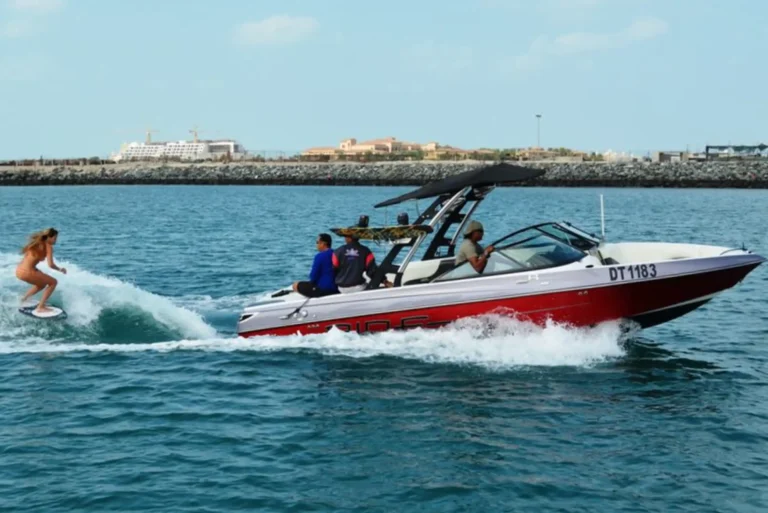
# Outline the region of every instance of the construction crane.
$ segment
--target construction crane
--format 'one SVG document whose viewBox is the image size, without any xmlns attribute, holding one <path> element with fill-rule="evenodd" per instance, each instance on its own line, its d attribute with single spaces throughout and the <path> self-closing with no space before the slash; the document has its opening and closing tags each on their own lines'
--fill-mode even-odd
<svg viewBox="0 0 768 513">
<path fill-rule="evenodd" d="M 189 129 L 189 133 L 193 134 L 194 137 L 193 140 L 194 143 L 198 143 L 199 139 L 198 140 L 198 135 L 199 131 L 197 125 L 190 130 Z"/>
<path fill-rule="evenodd" d="M 151 128 L 147 128 L 146 132 L 146 136 L 145 143 L 147 144 L 151 144 L 151 133 L 156 132 L 158 131 L 156 130 L 152 130 Z"/>
</svg>

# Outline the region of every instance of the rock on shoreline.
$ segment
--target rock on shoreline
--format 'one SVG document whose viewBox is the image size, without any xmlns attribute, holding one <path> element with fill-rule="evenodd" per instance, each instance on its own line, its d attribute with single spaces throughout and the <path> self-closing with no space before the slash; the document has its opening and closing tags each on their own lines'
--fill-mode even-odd
<svg viewBox="0 0 768 513">
<path fill-rule="evenodd" d="M 0 167 L 0 186 L 39 185 L 195 184 L 204 185 L 403 185 L 416 186 L 457 173 L 491 164 L 490 162 L 466 161 L 417 161 L 419 162 L 335 163 L 279 163 L 181 164 L 177 163 L 163 164 L 134 163 L 103 166 L 29 167 Z M 547 173 L 539 179 L 517 184 L 523 186 L 583 187 L 594 186 L 616 187 L 721 188 L 768 188 L 768 161 L 745 162 L 618 163 L 521 163 L 526 166 L 546 169 Z"/>
</svg>

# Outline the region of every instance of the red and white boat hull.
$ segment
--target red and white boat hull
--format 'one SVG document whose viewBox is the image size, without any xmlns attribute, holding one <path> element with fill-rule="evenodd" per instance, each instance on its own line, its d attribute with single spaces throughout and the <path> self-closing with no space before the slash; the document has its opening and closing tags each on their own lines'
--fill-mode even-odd
<svg viewBox="0 0 768 513">
<path fill-rule="evenodd" d="M 734 286 L 765 260 L 760 256 L 739 249 L 716 256 L 668 260 L 627 265 L 583 265 L 400 287 L 329 296 L 310 300 L 294 295 L 286 296 L 286 300 L 265 301 L 245 309 L 238 324 L 238 335 L 243 336 L 309 334 L 325 332 L 333 328 L 361 333 L 400 329 L 440 327 L 462 318 L 497 313 L 540 324 L 549 320 L 575 326 L 591 326 L 605 321 L 629 319 L 644 327 L 654 326 L 685 314 L 709 301 L 717 294 Z M 297 313 L 283 319 L 300 307 Z"/>
</svg>

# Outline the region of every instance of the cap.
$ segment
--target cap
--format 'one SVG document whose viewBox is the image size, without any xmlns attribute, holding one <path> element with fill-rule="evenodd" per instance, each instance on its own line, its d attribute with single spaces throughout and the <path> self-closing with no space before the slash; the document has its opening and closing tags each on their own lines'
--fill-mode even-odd
<svg viewBox="0 0 768 513">
<path fill-rule="evenodd" d="M 465 229 L 464 234 L 467 235 L 467 236 L 476 231 L 484 231 L 483 226 L 479 221 L 474 220 L 469 223 Z"/>
</svg>

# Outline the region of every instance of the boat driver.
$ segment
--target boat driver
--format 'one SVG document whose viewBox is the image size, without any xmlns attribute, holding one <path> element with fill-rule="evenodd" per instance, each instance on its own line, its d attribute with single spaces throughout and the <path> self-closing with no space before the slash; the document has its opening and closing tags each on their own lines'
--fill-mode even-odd
<svg viewBox="0 0 768 513">
<path fill-rule="evenodd" d="M 468 261 L 477 273 L 482 273 L 487 265 L 489 255 L 495 250 L 493 246 L 483 249 L 479 242 L 483 237 L 484 231 L 483 226 L 479 221 L 473 220 L 467 226 L 464 232 L 464 239 L 456 255 L 455 262 L 456 266 Z"/>
<path fill-rule="evenodd" d="M 315 255 L 309 277 L 309 281 L 301 281 L 293 283 L 293 290 L 306 297 L 311 298 L 316 298 L 338 293 L 338 289 L 335 283 L 334 269 L 332 261 L 333 252 L 332 247 L 332 240 L 330 235 L 326 233 L 322 233 L 317 236 L 316 244 L 318 253 Z"/>
</svg>

